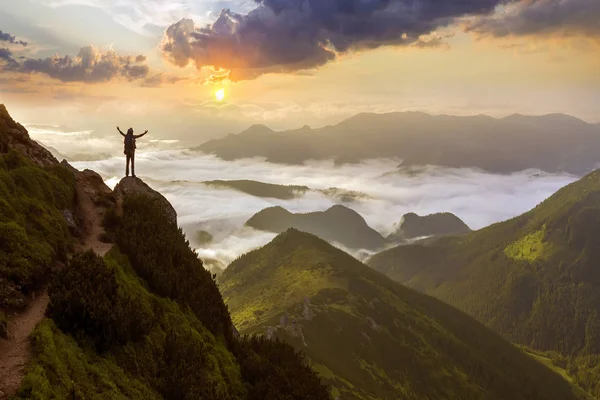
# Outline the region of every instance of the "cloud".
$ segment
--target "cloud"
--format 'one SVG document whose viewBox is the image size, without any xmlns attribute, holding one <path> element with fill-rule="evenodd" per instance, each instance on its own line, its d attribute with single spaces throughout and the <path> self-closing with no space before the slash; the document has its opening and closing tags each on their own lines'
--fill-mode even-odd
<svg viewBox="0 0 600 400">
<path fill-rule="evenodd" d="M 144 87 L 160 87 L 166 84 L 173 84 L 186 79 L 181 77 L 174 76 L 164 73 L 155 73 L 155 74 L 148 76 L 143 80 L 142 85 Z"/>
<path fill-rule="evenodd" d="M 36 0 L 50 7 L 61 7 L 73 5 L 80 5 L 102 9 L 117 23 L 132 31 L 145 36 L 160 36 L 166 27 L 185 16 L 191 15 L 200 20 L 207 22 L 213 12 L 222 8 L 228 8 L 247 11 L 253 2 L 249 0 L 136 0 Z"/>
<path fill-rule="evenodd" d="M 146 58 L 142 55 L 136 57 L 132 56 L 121 56 L 111 50 L 103 52 L 93 46 L 87 46 L 81 48 L 77 56 L 73 57 L 67 55 L 62 57 L 57 55 L 43 59 L 26 58 L 22 61 L 15 60 L 10 53 L 2 57 L 6 62 L 5 70 L 30 74 L 35 73 L 41 73 L 64 82 L 74 82 L 97 83 L 122 78 L 132 81 L 146 78 L 149 74 L 149 68 L 145 63 Z"/>
<path fill-rule="evenodd" d="M 425 168 L 418 174 L 411 174 L 397 169 L 398 160 L 371 160 L 360 163 L 337 166 L 327 160 L 298 166 L 278 165 L 264 162 L 259 159 L 249 159 L 227 162 L 212 156 L 179 150 L 175 151 L 153 151 L 141 148 L 136 157 L 136 169 L 139 175 L 155 189 L 164 194 L 177 210 L 179 222 L 202 258 L 215 258 L 228 265 L 237 256 L 267 243 L 275 235 L 243 227 L 244 222 L 255 213 L 267 207 L 279 205 L 293 212 L 307 212 L 324 210 L 337 203 L 335 199 L 318 192 L 308 192 L 302 197 L 291 200 L 260 198 L 231 190 L 210 188 L 200 183 L 205 180 L 222 179 L 256 179 L 275 184 L 304 185 L 316 189 L 335 187 L 367 193 L 370 198 L 346 204 L 364 217 L 369 225 L 383 234 L 389 234 L 404 213 L 411 212 L 426 214 L 442 211 L 453 212 L 474 229 L 516 216 L 528 210 L 563 186 L 578 178 L 569 175 L 537 174 L 534 170 L 505 175 L 496 175 L 470 169 Z M 73 163 L 76 168 L 90 168 L 98 172 L 114 186 L 122 176 L 124 165 L 122 155 L 108 160 Z M 194 240 L 198 230 L 206 230 L 214 236 L 214 243 L 202 246 Z"/>
<path fill-rule="evenodd" d="M 555 34 L 563 36 L 583 35 L 600 38 L 600 1 L 596 0 L 522 0 L 507 4 L 494 14 L 475 17 L 469 20 L 465 27 L 466 31 L 475 33 L 482 36 L 503 37 L 529 35 Z"/>
<path fill-rule="evenodd" d="M 4 33 L 1 29 L 0 31 L 0 41 L 4 42 L 8 42 L 8 43 L 21 45 L 23 46 L 27 46 L 28 44 L 27 42 L 20 40 L 16 40 L 16 37 L 8 33 Z"/>
<path fill-rule="evenodd" d="M 193 20 L 185 18 L 170 26 L 166 31 L 161 44 L 164 57 L 176 66 L 185 67 L 191 62 L 199 69 L 209 66 L 229 70 L 231 80 L 251 79 L 270 72 L 286 73 L 319 67 L 336 59 L 340 53 L 378 48 L 385 45 L 406 46 L 419 43 L 420 38 L 450 24 L 457 18 L 472 14 L 490 13 L 501 0 L 307 0 L 303 1 L 287 0 L 256 0 L 259 6 L 246 14 L 240 14 L 224 8 L 211 26 L 196 26 Z"/>
</svg>

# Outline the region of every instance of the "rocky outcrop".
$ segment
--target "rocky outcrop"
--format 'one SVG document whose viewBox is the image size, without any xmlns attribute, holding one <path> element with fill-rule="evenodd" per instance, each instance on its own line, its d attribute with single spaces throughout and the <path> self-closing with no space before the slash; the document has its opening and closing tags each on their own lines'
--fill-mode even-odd
<svg viewBox="0 0 600 400">
<path fill-rule="evenodd" d="M 131 195 L 145 195 L 157 201 L 161 206 L 170 223 L 177 224 L 177 214 L 175 210 L 168 200 L 161 194 L 153 189 L 139 178 L 135 177 L 125 177 L 117 184 L 113 191 L 116 199 L 118 209 L 120 209 L 124 198 Z"/>
<path fill-rule="evenodd" d="M 26 129 L 20 124 L 14 121 L 3 104 L 0 104 L 0 153 L 5 153 L 12 149 L 17 151 L 24 155 L 34 162 L 41 166 L 58 164 L 58 160 L 53 156 L 51 152 L 46 149 L 35 141 L 31 139 Z"/>
<path fill-rule="evenodd" d="M 414 213 L 405 214 L 397 225 L 395 232 L 388 236 L 388 240 L 393 241 L 400 241 L 413 238 L 431 236 L 454 234 L 459 234 L 471 232 L 471 230 L 462 220 L 452 213 L 444 212 L 446 213 L 438 213 L 425 216 L 420 216 Z"/>
</svg>

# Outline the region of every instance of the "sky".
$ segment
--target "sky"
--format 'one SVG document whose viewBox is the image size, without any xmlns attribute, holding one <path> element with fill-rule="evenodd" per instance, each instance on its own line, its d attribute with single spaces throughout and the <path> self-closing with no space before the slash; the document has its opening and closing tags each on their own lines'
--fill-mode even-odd
<svg viewBox="0 0 600 400">
<path fill-rule="evenodd" d="M 484 114 L 490 115 L 567 113 L 593 123 L 600 121 L 600 0 L 120 0 L 0 0 L 0 102 L 5 104 L 15 119 L 29 126 L 60 126 L 62 130 L 104 137 L 116 134 L 115 126 L 132 126 L 139 131 L 148 129 L 157 141 L 179 140 L 192 146 L 222 135 L 239 132 L 251 124 L 262 123 L 279 130 L 336 123 L 361 111 L 381 112 L 411 110 L 461 115 Z M 222 101 L 214 95 L 220 90 L 225 91 Z"/>
</svg>

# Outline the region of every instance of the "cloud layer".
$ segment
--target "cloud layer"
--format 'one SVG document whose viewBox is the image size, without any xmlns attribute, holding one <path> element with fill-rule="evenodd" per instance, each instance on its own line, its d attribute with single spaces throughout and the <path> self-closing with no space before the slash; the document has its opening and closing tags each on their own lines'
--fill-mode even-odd
<svg viewBox="0 0 600 400">
<path fill-rule="evenodd" d="M 164 56 L 174 64 L 182 67 L 194 62 L 198 69 L 205 67 L 229 70 L 231 80 L 250 79 L 269 72 L 290 72 L 318 67 L 336 59 L 338 54 L 365 49 L 372 49 L 386 45 L 415 45 L 423 47 L 440 43 L 439 37 L 424 37 L 453 22 L 455 18 L 491 12 L 500 0 L 259 0 L 258 7 L 244 15 L 224 9 L 212 26 L 197 27 L 191 19 L 183 19 L 169 27 L 166 31 L 161 46 Z"/>
<path fill-rule="evenodd" d="M 522 0 L 508 4 L 496 13 L 475 18 L 468 22 L 466 29 L 479 35 L 499 37 L 542 34 L 557 34 L 566 36 L 577 35 L 583 35 L 600 38 L 600 1 L 596 0 Z"/>
<path fill-rule="evenodd" d="M 383 234 L 389 234 L 404 213 L 411 212 L 426 214 L 442 211 L 453 212 L 475 229 L 515 216 L 531 208 L 563 186 L 575 180 L 574 176 L 539 174 L 529 171 L 507 175 L 495 175 L 468 169 L 429 168 L 416 175 L 397 171 L 398 160 L 372 160 L 357 164 L 336 167 L 330 162 L 322 162 L 300 166 L 275 165 L 252 159 L 228 162 L 209 156 L 181 151 L 153 151 L 142 149 L 136 156 L 136 169 L 139 175 L 154 188 L 164 194 L 177 210 L 180 224 L 203 258 L 216 259 L 227 264 L 240 254 L 267 243 L 275 235 L 243 227 L 244 222 L 257 212 L 267 207 L 280 205 L 293 212 L 306 212 L 324 210 L 335 204 L 337 200 L 317 192 L 308 192 L 305 196 L 291 200 L 283 200 L 255 197 L 231 190 L 211 188 L 202 184 L 203 180 L 224 179 L 257 179 L 270 183 L 304 185 L 316 189 L 334 187 L 365 192 L 370 198 L 345 204 L 361 214 L 369 225 Z M 123 175 L 124 161 L 121 156 L 100 161 L 72 163 L 78 168 L 90 168 L 99 172 L 113 187 Z M 214 236 L 214 243 L 202 246 L 195 241 L 197 230 L 206 230 Z"/>
</svg>

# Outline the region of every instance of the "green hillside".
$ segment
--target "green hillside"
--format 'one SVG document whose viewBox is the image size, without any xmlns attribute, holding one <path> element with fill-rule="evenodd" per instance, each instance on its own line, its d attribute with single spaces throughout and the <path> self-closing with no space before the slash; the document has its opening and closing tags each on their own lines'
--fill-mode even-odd
<svg viewBox="0 0 600 400">
<path fill-rule="evenodd" d="M 282 338 L 305 352 L 312 365 L 331 386 L 333 394 L 343 399 L 565 399 L 578 398 L 564 379 L 463 313 L 431 297 L 421 294 L 396 283 L 315 236 L 290 229 L 262 248 L 252 251 L 233 262 L 220 277 L 219 284 L 233 320 L 242 333 L 263 333 L 268 337 Z"/>
<path fill-rule="evenodd" d="M 104 260 L 90 252 L 77 255 L 56 276 L 49 290 L 50 302 L 47 314 L 50 319 L 43 322 L 33 335 L 34 357 L 18 395 L 22 399 L 40 398 L 133 399 L 161 398 L 170 399 L 280 399 L 284 395 L 291 399 L 328 399 L 327 391 L 316 375 L 290 346 L 278 341 L 267 341 L 255 338 L 238 338 L 232 330 L 231 320 L 212 277 L 189 247 L 180 229 L 169 222 L 160 205 L 144 196 L 132 196 L 125 199 L 122 218 L 109 218 L 117 244 Z"/>
<path fill-rule="evenodd" d="M 401 246 L 375 255 L 369 262 L 372 267 L 407 285 L 442 299 L 475 317 L 510 340 L 538 350 L 553 351 L 567 358 L 567 369 L 573 379 L 594 394 L 600 397 L 600 233 L 600 171 L 596 171 L 562 189 L 532 210 L 518 217 L 460 237 L 448 237 L 408 246 Z"/>
<path fill-rule="evenodd" d="M 92 252 L 80 253 L 68 227 L 68 212 L 81 208 L 79 172 L 59 164 L 47 151 L 30 139 L 25 129 L 10 118 L 4 107 L 0 106 L 0 332 L 5 335 L 6 322 L 25 307 L 31 292 L 47 292 L 49 299 L 46 316 L 31 334 L 31 350 L 23 348 L 24 377 L 14 399 L 159 399 L 330 400 L 329 392 L 316 374 L 290 345 L 261 338 L 239 337 L 212 275 L 203 266 L 169 212 L 165 212 L 165 204 L 148 195 L 128 194 L 106 212 L 104 240 L 114 240 L 112 249 L 103 259 Z M 1 363 L 0 397 L 4 398 L 8 375 L 20 376 L 20 371 L 4 369 L 8 364 Z M 1 339 L 3 346 L 14 344 L 14 338 Z"/>
</svg>

